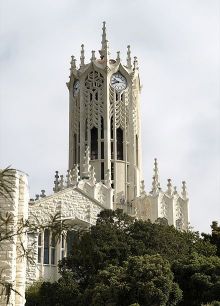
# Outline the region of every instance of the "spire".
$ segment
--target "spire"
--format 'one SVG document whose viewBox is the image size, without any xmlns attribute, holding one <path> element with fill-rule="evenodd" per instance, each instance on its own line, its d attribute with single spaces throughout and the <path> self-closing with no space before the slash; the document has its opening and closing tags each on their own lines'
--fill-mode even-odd
<svg viewBox="0 0 220 306">
<path fill-rule="evenodd" d="M 84 48 L 84 44 L 82 44 L 81 47 L 81 51 L 80 62 L 80 66 L 81 68 L 84 67 L 85 63 L 84 60 L 85 62 Z"/>
<path fill-rule="evenodd" d="M 64 189 L 64 179 L 63 175 L 60 175 L 60 190 Z"/>
<path fill-rule="evenodd" d="M 104 20 L 102 30 L 102 40 L 101 44 L 102 44 L 101 50 L 105 50 L 106 48 L 106 44 L 107 40 L 106 35 L 106 23 Z"/>
<path fill-rule="evenodd" d="M 138 70 L 139 69 L 138 65 L 138 61 L 136 55 L 134 58 L 133 66 L 134 66 L 133 70 Z"/>
<path fill-rule="evenodd" d="M 166 194 L 167 193 L 169 195 L 173 194 L 172 193 L 172 186 L 171 179 L 166 180 L 168 181 L 167 188 Z"/>
<path fill-rule="evenodd" d="M 53 191 L 56 192 L 60 191 L 59 190 L 59 172 L 57 171 L 55 171 L 55 178 Z"/>
<path fill-rule="evenodd" d="M 76 71 L 76 60 L 74 56 L 72 54 L 71 59 L 71 63 L 70 61 L 71 66 L 70 70 L 72 73 L 75 69 Z"/>
<path fill-rule="evenodd" d="M 131 61 L 131 56 L 130 45 L 128 45 L 127 48 L 127 68 L 130 69 L 132 68 Z"/>
<path fill-rule="evenodd" d="M 95 53 L 95 51 L 93 49 L 92 52 L 91 62 L 95 60 L 96 60 Z"/>
<path fill-rule="evenodd" d="M 99 50 L 101 59 L 105 58 L 107 61 L 107 56 L 109 55 L 108 46 L 108 41 L 106 35 L 106 23 L 104 20 L 102 30 L 102 37 L 101 48 L 100 52 Z"/>
<path fill-rule="evenodd" d="M 120 51 L 117 51 L 117 59 L 116 57 L 117 62 L 120 62 Z"/>
<path fill-rule="evenodd" d="M 111 186 L 111 174 L 109 169 L 108 169 L 105 175 L 105 184 L 107 188 L 110 188 Z"/>
<path fill-rule="evenodd" d="M 182 190 L 181 194 L 183 199 L 186 199 L 187 197 L 186 184 L 186 182 L 184 181 L 182 181 Z"/>
<path fill-rule="evenodd" d="M 84 160 L 83 169 L 83 177 L 84 179 L 88 179 L 90 176 L 90 151 L 88 146 L 87 145 L 85 152 Z"/>
<path fill-rule="evenodd" d="M 146 194 L 145 189 L 145 185 L 144 180 L 141 180 L 140 189 L 140 194 L 141 196 L 145 196 Z"/>
<path fill-rule="evenodd" d="M 155 157 L 154 162 L 154 166 L 153 173 L 154 171 L 152 186 L 152 192 L 154 192 L 154 193 L 159 191 L 160 187 L 159 178 L 159 174 L 157 160 Z"/>
<path fill-rule="evenodd" d="M 93 167 L 92 165 L 91 170 L 90 181 L 92 185 L 95 185 L 96 183 L 96 177 L 94 165 Z"/>
<path fill-rule="evenodd" d="M 73 186 L 77 185 L 77 184 L 79 180 L 79 173 L 78 164 L 75 164 L 73 169 L 72 169 L 70 173 L 71 173 L 70 178 L 70 184 Z"/>
</svg>

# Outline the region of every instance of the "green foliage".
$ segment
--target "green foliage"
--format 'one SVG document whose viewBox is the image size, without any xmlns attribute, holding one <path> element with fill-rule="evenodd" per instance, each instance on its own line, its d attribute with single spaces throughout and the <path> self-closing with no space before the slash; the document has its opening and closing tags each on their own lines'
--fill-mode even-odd
<svg viewBox="0 0 220 306">
<path fill-rule="evenodd" d="M 119 210 L 114 211 L 104 210 L 99 215 L 96 225 L 92 226 L 90 230 L 79 233 L 75 240 L 71 255 L 61 261 L 59 266 L 61 277 L 59 281 L 53 284 L 44 283 L 40 289 L 41 304 L 32 304 L 37 305 L 60 306 L 75 305 L 79 306 L 90 305 L 126 306 L 137 303 L 141 306 L 154 305 L 176 305 L 181 298 L 181 289 L 183 293 L 183 300 L 180 305 L 199 305 L 219 299 L 217 292 L 220 292 L 218 271 L 219 267 L 216 261 L 216 246 L 209 239 L 201 238 L 198 232 L 184 232 L 178 231 L 172 226 L 168 226 L 166 220 L 161 219 L 154 223 L 147 221 L 135 220 Z M 56 292 L 56 299 L 52 299 L 52 292 Z M 199 294 L 202 289 L 206 293 Z M 195 299 L 195 304 L 191 299 Z M 198 299 L 195 294 L 199 295 Z"/>
<path fill-rule="evenodd" d="M 94 287 L 86 291 L 87 301 L 89 301 L 89 305 L 107 305 L 126 306 L 132 303 L 138 303 L 141 305 L 149 306 L 170 305 L 177 305 L 177 302 L 182 298 L 181 291 L 176 283 L 173 282 L 173 275 L 170 269 L 170 266 L 168 262 L 163 260 L 161 256 L 157 255 L 146 255 L 144 256 L 139 256 L 129 257 L 127 262 L 126 260 L 121 267 L 110 265 L 98 273 Z"/>
<path fill-rule="evenodd" d="M 217 250 L 217 255 L 220 256 L 220 226 L 218 226 L 218 222 L 214 221 L 213 220 L 211 227 L 212 230 L 211 235 L 209 234 L 202 233 L 202 237 L 203 236 L 205 241 L 207 241 L 216 246 Z"/>
<path fill-rule="evenodd" d="M 185 306 L 190 305 L 200 305 L 205 302 L 211 302 L 215 300 L 220 300 L 220 258 L 216 256 L 212 256 L 208 257 L 199 255 L 195 253 L 191 257 L 184 260 L 175 262 L 172 267 L 175 277 L 176 283 L 177 281 L 184 294 L 182 303 L 180 304 Z"/>
</svg>

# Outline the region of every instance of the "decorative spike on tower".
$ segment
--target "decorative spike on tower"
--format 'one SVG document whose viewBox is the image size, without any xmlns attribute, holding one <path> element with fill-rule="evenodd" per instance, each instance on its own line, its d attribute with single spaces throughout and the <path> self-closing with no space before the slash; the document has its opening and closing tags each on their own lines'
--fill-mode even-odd
<svg viewBox="0 0 220 306">
<path fill-rule="evenodd" d="M 183 199 L 186 199 L 187 197 L 186 184 L 186 182 L 184 181 L 182 181 L 182 190 L 181 194 Z"/>
<path fill-rule="evenodd" d="M 157 160 L 155 157 L 154 162 L 154 166 L 153 173 L 154 171 L 152 186 L 152 192 L 154 193 L 158 192 L 160 188 L 159 177 L 159 173 Z"/>
<path fill-rule="evenodd" d="M 96 60 L 95 53 L 95 51 L 93 49 L 92 52 L 91 62 Z"/>
<path fill-rule="evenodd" d="M 79 178 L 79 173 L 78 164 L 75 164 L 73 169 L 71 171 L 70 184 L 74 186 L 78 184 Z"/>
<path fill-rule="evenodd" d="M 76 70 L 76 60 L 74 56 L 72 54 L 71 59 L 71 63 L 70 61 L 71 67 L 70 69 L 72 73 L 73 72 Z"/>
<path fill-rule="evenodd" d="M 110 171 L 108 168 L 107 171 L 105 175 L 105 184 L 107 188 L 110 188 L 111 186 L 111 176 Z"/>
<path fill-rule="evenodd" d="M 131 60 L 131 56 L 130 45 L 128 45 L 127 48 L 127 68 L 130 69 L 132 68 Z"/>
<path fill-rule="evenodd" d="M 146 194 L 145 189 L 145 185 L 144 180 L 141 180 L 140 190 L 140 194 L 141 196 L 145 196 Z"/>
<path fill-rule="evenodd" d="M 104 59 L 105 57 L 106 61 L 109 54 L 108 47 L 109 49 L 108 44 L 108 42 L 106 32 L 106 23 L 104 20 L 102 30 L 102 37 L 101 48 L 100 52 L 99 50 L 101 59 Z"/>
<path fill-rule="evenodd" d="M 60 191 L 59 190 L 59 173 L 57 170 L 55 173 L 55 178 L 53 191 L 56 192 Z"/>
<path fill-rule="evenodd" d="M 119 62 L 120 62 L 120 51 L 117 51 L 117 56 L 116 61 Z"/>
<path fill-rule="evenodd" d="M 81 47 L 81 51 L 80 62 L 80 66 L 81 68 L 84 67 L 85 63 L 85 59 L 84 48 L 84 44 L 82 44 Z"/>
<path fill-rule="evenodd" d="M 85 152 L 84 160 L 83 169 L 83 177 L 81 178 L 85 179 L 89 179 L 90 177 L 90 151 L 88 146 L 87 145 Z"/>
<path fill-rule="evenodd" d="M 172 194 L 172 186 L 171 179 L 166 180 L 168 181 L 167 188 L 166 194 L 167 193 L 170 197 Z"/>
<path fill-rule="evenodd" d="M 96 182 L 95 170 L 94 166 L 91 166 L 91 169 L 90 182 L 93 186 L 94 184 L 95 186 Z"/>
<path fill-rule="evenodd" d="M 138 70 L 139 69 L 138 65 L 138 61 L 136 55 L 134 58 L 133 66 L 133 70 Z"/>
</svg>

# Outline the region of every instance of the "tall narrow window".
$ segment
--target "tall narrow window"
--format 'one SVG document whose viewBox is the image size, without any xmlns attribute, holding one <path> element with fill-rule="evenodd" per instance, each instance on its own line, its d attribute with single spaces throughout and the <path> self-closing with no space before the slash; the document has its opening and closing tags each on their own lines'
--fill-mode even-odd
<svg viewBox="0 0 220 306">
<path fill-rule="evenodd" d="M 104 180 L 104 162 L 101 162 L 101 180 Z"/>
<path fill-rule="evenodd" d="M 114 164 L 115 163 L 111 162 L 111 180 L 114 180 Z"/>
<path fill-rule="evenodd" d="M 101 139 L 104 139 L 104 121 L 102 115 L 101 118 Z"/>
<path fill-rule="evenodd" d="M 94 127 L 91 130 L 91 158 L 92 160 L 97 159 L 98 159 L 98 129 Z"/>
<path fill-rule="evenodd" d="M 111 145 L 111 159 L 114 159 L 114 144 L 112 140 Z"/>
<path fill-rule="evenodd" d="M 74 134 L 74 164 L 78 163 L 77 162 L 77 136 L 78 135 Z"/>
<path fill-rule="evenodd" d="M 111 135 L 111 139 L 113 139 L 113 115 L 111 118 L 111 130 L 110 131 Z"/>
<path fill-rule="evenodd" d="M 56 234 L 52 233 L 51 238 L 51 265 L 55 265 L 55 245 L 56 247 L 55 235 Z"/>
<path fill-rule="evenodd" d="M 85 140 L 87 141 L 88 136 L 87 125 L 87 118 L 85 121 Z"/>
<path fill-rule="evenodd" d="M 139 162 L 138 157 L 138 137 L 136 134 L 136 166 L 138 167 Z"/>
<path fill-rule="evenodd" d="M 123 160 L 123 130 L 120 128 L 118 128 L 117 131 L 117 160 Z"/>
<path fill-rule="evenodd" d="M 49 247 L 50 233 L 48 229 L 45 229 L 44 234 L 44 264 L 49 264 Z"/>
<path fill-rule="evenodd" d="M 65 256 L 65 237 L 63 233 L 61 236 L 61 258 L 62 260 Z"/>
<path fill-rule="evenodd" d="M 102 140 L 101 145 L 101 159 L 104 159 L 104 143 Z"/>
<path fill-rule="evenodd" d="M 80 122 L 78 125 L 78 143 L 80 143 Z"/>
<path fill-rule="evenodd" d="M 42 235 L 40 232 L 38 235 L 38 263 L 41 263 L 42 251 Z"/>
</svg>

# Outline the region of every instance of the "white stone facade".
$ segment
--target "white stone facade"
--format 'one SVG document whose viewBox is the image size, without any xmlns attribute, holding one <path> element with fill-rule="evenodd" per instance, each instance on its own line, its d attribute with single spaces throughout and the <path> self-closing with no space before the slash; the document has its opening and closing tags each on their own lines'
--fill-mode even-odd
<svg viewBox="0 0 220 306">
<path fill-rule="evenodd" d="M 180 194 L 168 179 L 167 191 L 162 191 L 159 180 L 157 160 L 155 158 L 152 187 L 150 191 L 146 192 L 142 178 L 141 155 L 140 92 L 140 83 L 137 58 L 131 63 L 130 45 L 128 46 L 126 66 L 121 63 L 119 51 L 115 60 L 110 58 L 106 36 L 105 22 L 103 28 L 100 58 L 96 59 L 94 50 L 89 64 L 85 64 L 84 48 L 82 44 L 80 66 L 77 70 L 75 57 L 71 59 L 70 79 L 67 84 L 69 91 L 69 169 L 64 177 L 56 171 L 53 195 L 46 196 L 44 191 L 34 199 L 29 199 L 26 175 L 20 172 L 15 172 L 15 190 L 13 194 L 13 201 L 4 198 L 0 198 L 0 211 L 2 215 L 9 211 L 13 216 L 13 227 L 16 234 L 20 218 L 28 219 L 31 224 L 38 222 L 45 225 L 50 222 L 52 216 L 59 215 L 60 221 L 64 221 L 70 225 L 72 229 L 87 228 L 96 223 L 97 216 L 101 210 L 120 208 L 135 218 L 154 221 L 158 218 L 165 218 L 169 225 L 173 225 L 181 230 L 188 230 L 188 199 L 184 181 Z M 4 242 L 0 247 L 0 265 L 1 277 L 8 281 L 19 294 L 11 293 L 9 306 L 23 306 L 25 302 L 24 294 L 25 290 L 25 283 L 29 285 L 38 279 L 56 281 L 59 277 L 57 267 L 58 261 L 68 254 L 68 237 L 55 241 L 51 229 L 42 230 L 16 235 L 10 240 Z M 21 243 L 31 255 L 32 260 L 28 260 L 24 257 L 20 257 Z M 6 300 L 3 295 L 0 299 L 0 305 L 5 306 Z M 70 237 L 75 232 L 70 232 Z"/>
</svg>

